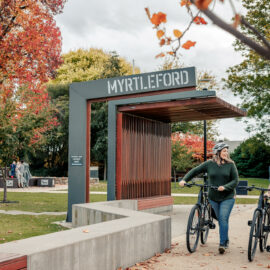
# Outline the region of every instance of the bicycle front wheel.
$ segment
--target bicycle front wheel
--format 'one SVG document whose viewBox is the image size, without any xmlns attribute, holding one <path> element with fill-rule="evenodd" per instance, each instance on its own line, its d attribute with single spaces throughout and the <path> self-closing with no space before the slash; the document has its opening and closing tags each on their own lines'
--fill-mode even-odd
<svg viewBox="0 0 270 270">
<path fill-rule="evenodd" d="M 261 231 L 261 235 L 259 243 L 260 243 L 260 251 L 262 252 L 266 249 L 267 245 L 268 236 L 269 232 L 270 218 L 270 209 L 267 209 L 264 214 L 262 222 Z"/>
<path fill-rule="evenodd" d="M 210 206 L 209 202 L 207 206 L 203 208 L 201 222 L 201 243 L 204 244 L 206 243 L 208 237 L 209 231 L 209 224 L 212 222 L 211 217 L 210 210 L 211 212 L 211 204 Z"/>
<path fill-rule="evenodd" d="M 187 248 L 190 253 L 193 253 L 196 249 L 198 244 L 200 228 L 201 213 L 200 209 L 198 205 L 194 205 L 190 213 L 187 226 L 186 238 L 186 242 Z"/>
<path fill-rule="evenodd" d="M 249 240 L 248 247 L 248 257 L 249 261 L 253 261 L 256 251 L 258 241 L 261 236 L 261 224 L 262 220 L 261 213 L 259 210 L 255 210 L 250 230 Z"/>
</svg>

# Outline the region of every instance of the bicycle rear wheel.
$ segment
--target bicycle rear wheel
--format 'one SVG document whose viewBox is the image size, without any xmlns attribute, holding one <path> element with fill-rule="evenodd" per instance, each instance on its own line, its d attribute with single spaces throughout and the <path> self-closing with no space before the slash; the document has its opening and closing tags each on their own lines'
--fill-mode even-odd
<svg viewBox="0 0 270 270">
<path fill-rule="evenodd" d="M 260 243 L 260 251 L 262 252 L 266 249 L 267 245 L 268 236 L 269 232 L 270 218 L 270 209 L 267 209 L 265 213 L 264 214 L 262 222 L 261 235 L 259 243 Z"/>
<path fill-rule="evenodd" d="M 209 203 L 207 206 L 203 208 L 202 214 L 201 225 L 201 243 L 204 244 L 208 241 L 207 240 L 209 232 L 209 224 L 213 221 L 211 220 L 212 218 L 210 213 L 211 209 L 211 205 Z"/>
<path fill-rule="evenodd" d="M 198 244 L 200 228 L 201 213 L 200 209 L 198 205 L 194 205 L 190 213 L 187 226 L 186 238 L 186 242 L 187 248 L 190 253 L 193 253 L 196 249 Z"/>
<path fill-rule="evenodd" d="M 256 251 L 258 241 L 261 235 L 261 222 L 262 216 L 261 218 L 261 213 L 257 208 L 254 213 L 250 230 L 249 240 L 248 247 L 248 257 L 249 261 L 253 261 Z"/>
</svg>

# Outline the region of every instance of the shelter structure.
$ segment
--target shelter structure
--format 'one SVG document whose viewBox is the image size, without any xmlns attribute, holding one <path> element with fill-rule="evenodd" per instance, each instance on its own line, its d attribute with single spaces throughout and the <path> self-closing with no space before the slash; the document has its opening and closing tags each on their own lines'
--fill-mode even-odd
<svg viewBox="0 0 270 270">
<path fill-rule="evenodd" d="M 245 112 L 217 97 L 215 91 L 196 91 L 196 82 L 195 67 L 162 71 L 87 82 L 72 83 L 70 87 L 69 144 L 69 171 L 68 212 L 67 220 L 71 222 L 72 212 L 72 205 L 89 202 L 90 133 L 91 111 L 91 103 L 95 102 L 108 101 L 108 200 L 151 198 L 158 196 L 162 206 L 162 197 L 170 196 L 171 166 L 171 136 L 170 123 L 174 122 L 216 119 L 245 116 Z"/>
</svg>

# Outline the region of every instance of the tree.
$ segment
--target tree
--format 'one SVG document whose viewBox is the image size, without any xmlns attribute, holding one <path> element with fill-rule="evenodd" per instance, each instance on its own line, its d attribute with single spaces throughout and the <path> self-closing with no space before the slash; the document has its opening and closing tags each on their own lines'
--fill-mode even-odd
<svg viewBox="0 0 270 270">
<path fill-rule="evenodd" d="M 2 171 L 2 175 L 4 183 L 4 193 L 3 202 L 7 202 L 6 178 L 7 174 L 7 169 L 13 160 L 17 160 L 21 152 L 21 159 L 26 151 L 32 152 L 44 142 L 44 138 L 43 134 L 48 130 L 57 125 L 57 120 L 53 115 L 53 110 L 46 95 L 42 94 L 38 95 L 32 92 L 32 90 L 26 87 L 21 87 L 16 90 L 12 96 L 12 98 L 7 98 L 4 92 L 0 90 L 0 166 Z"/>
<path fill-rule="evenodd" d="M 171 164 L 173 172 L 174 178 L 175 183 L 176 181 L 176 172 L 185 172 L 189 169 L 193 167 L 193 160 L 192 158 L 193 152 L 188 150 L 187 146 L 183 145 L 182 142 L 174 140 L 172 141 L 171 154 Z"/>
<path fill-rule="evenodd" d="M 64 6 L 65 0 L 52 0 L 48 1 L 40 0 L 22 0 L 18 1 L 6 0 L 0 1 L 0 56 L 0 128 L 0 167 L 5 168 L 9 165 L 13 158 L 17 158 L 19 152 L 23 152 L 24 149 L 32 150 L 35 146 L 44 142 L 43 134 L 53 126 L 56 125 L 56 120 L 53 115 L 53 111 L 48 100 L 48 95 L 44 84 L 55 75 L 55 70 L 61 62 L 61 37 L 59 29 L 56 27 L 53 16 L 61 12 Z M 4 178 L 4 201 L 6 201 L 6 173 L 2 173 Z"/>
<path fill-rule="evenodd" d="M 63 55 L 64 63 L 58 68 L 56 78 L 49 83 L 48 87 L 49 93 L 53 102 L 64 116 L 59 126 L 50 131 L 50 138 L 52 138 L 41 150 L 39 155 L 41 159 L 35 162 L 41 166 L 45 164 L 48 173 L 52 173 L 54 168 L 61 168 L 61 173 L 66 175 L 68 158 L 67 154 L 68 146 L 68 132 L 68 88 L 70 83 L 75 82 L 94 80 L 125 75 L 132 74 L 132 65 L 122 58 L 118 56 L 115 52 L 107 53 L 100 49 L 95 49 L 91 48 L 87 50 L 80 49 L 76 51 L 72 51 Z M 107 154 L 107 123 L 108 111 L 106 102 L 102 102 L 92 104 L 91 117 L 91 163 L 97 163 L 102 166 L 106 166 Z M 58 160 L 57 156 L 60 155 L 64 163 L 62 165 L 56 162 L 55 159 L 51 159 L 51 163 L 46 162 L 45 155 L 50 152 L 49 158 L 55 156 Z M 58 154 L 53 155 L 54 149 L 58 149 Z M 139 71 L 136 67 L 135 72 L 138 73 Z"/>
<path fill-rule="evenodd" d="M 176 182 L 176 172 L 180 172 L 184 173 L 195 166 L 199 163 L 204 161 L 204 157 L 203 138 L 193 134 L 186 133 L 186 134 L 180 132 L 176 132 L 171 135 L 172 144 L 171 159 L 173 174 Z M 214 145 L 214 141 L 207 141 L 207 158 L 212 158 L 212 149 Z"/>
<path fill-rule="evenodd" d="M 181 143 L 181 145 L 185 145 L 192 154 L 192 156 L 195 162 L 200 162 L 204 161 L 204 142 L 202 137 L 193 134 L 187 133 L 185 134 L 180 132 L 176 132 L 172 134 L 172 142 L 177 141 Z M 213 141 L 209 140 L 207 142 L 207 159 L 211 158 L 213 154 L 212 151 L 213 148 L 215 143 Z"/>
<path fill-rule="evenodd" d="M 166 14 L 162 12 L 154 13 L 152 17 L 148 8 L 145 9 L 148 17 L 150 21 L 154 26 L 157 32 L 157 36 L 160 41 L 160 46 L 169 45 L 171 50 L 166 53 L 175 56 L 180 48 L 189 49 L 197 43 L 195 41 L 187 40 L 183 45 L 181 43 L 185 35 L 193 24 L 202 25 L 208 24 L 202 16 L 200 15 L 203 14 L 207 17 L 216 25 L 222 29 L 236 37 L 239 41 L 247 46 L 266 60 L 270 60 L 270 43 L 265 32 L 269 33 L 269 28 L 263 30 L 263 31 L 245 17 L 237 12 L 233 2 L 233 0 L 229 1 L 232 11 L 234 15 L 233 19 L 233 23 L 229 22 L 229 24 L 222 19 L 222 14 L 216 15 L 212 10 L 214 9 L 216 2 L 224 2 L 224 0 L 215 1 L 209 0 L 181 0 L 180 5 L 187 8 L 187 13 L 190 15 L 190 19 L 185 30 L 181 32 L 180 30 L 176 29 L 173 30 L 174 37 L 167 35 L 165 25 L 167 21 Z M 245 33 L 236 28 L 240 25 L 245 26 L 254 37 L 253 39 Z M 247 2 L 253 6 L 254 0 L 244 1 Z M 159 57 L 164 57 L 165 53 L 163 52 L 156 56 Z M 256 2 L 263 2 L 267 5 L 267 0 Z M 270 11 L 266 12 L 266 16 L 268 16 Z"/>
<path fill-rule="evenodd" d="M 238 169 L 239 175 L 247 177 L 256 177 L 267 178 L 269 177 L 270 155 L 270 146 L 268 145 L 262 140 L 258 136 L 254 136 L 240 144 L 231 155 L 232 158 L 235 162 Z"/>
<path fill-rule="evenodd" d="M 31 161 L 31 169 L 34 175 L 39 175 L 43 176 L 47 175 L 56 176 L 67 176 L 68 168 L 68 131 L 69 115 L 68 111 L 69 103 L 69 84 L 58 84 L 56 85 L 49 85 L 47 88 L 51 103 L 55 109 L 54 114 L 58 121 L 58 125 L 54 126 L 49 130 L 48 129 L 44 135 L 46 139 L 45 143 L 38 148 L 34 153 L 32 152 L 28 153 L 29 157 Z"/>
<path fill-rule="evenodd" d="M 248 117 L 256 120 L 249 123 L 247 131 L 254 131 L 262 137 L 266 142 L 270 143 L 270 91 L 269 93 L 270 85 L 270 62 L 265 60 L 261 56 L 255 53 L 246 46 L 237 41 L 234 44 L 235 50 L 240 52 L 244 58 L 243 62 L 238 65 L 232 67 L 227 70 L 228 78 L 224 81 L 226 82 L 225 87 L 229 88 L 233 93 L 241 98 L 241 107 L 248 109 Z M 246 16 L 246 20 L 253 25 L 264 35 L 266 39 L 270 40 L 270 2 L 266 0 L 243 0 L 243 4 L 247 11 Z M 254 39 L 257 37 L 247 26 L 241 25 L 242 31 L 247 35 Z"/>
</svg>

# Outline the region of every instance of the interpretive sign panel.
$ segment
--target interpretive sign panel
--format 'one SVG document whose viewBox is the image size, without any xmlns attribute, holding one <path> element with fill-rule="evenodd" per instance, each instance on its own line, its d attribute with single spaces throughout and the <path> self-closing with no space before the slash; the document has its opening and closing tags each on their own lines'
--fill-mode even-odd
<svg viewBox="0 0 270 270">
<path fill-rule="evenodd" d="M 83 156 L 71 156 L 71 165 L 74 166 L 83 166 Z"/>
</svg>

